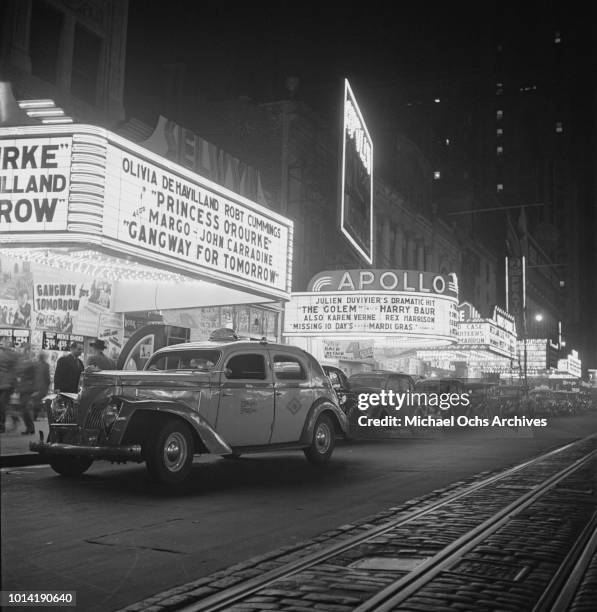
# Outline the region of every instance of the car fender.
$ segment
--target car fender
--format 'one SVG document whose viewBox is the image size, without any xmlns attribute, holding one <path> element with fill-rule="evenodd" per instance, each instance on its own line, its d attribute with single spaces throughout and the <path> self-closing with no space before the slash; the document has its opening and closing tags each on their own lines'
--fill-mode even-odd
<svg viewBox="0 0 597 612">
<path fill-rule="evenodd" d="M 317 420 L 322 413 L 327 411 L 332 413 L 341 432 L 346 437 L 348 434 L 348 422 L 345 414 L 339 407 L 326 398 L 320 398 L 311 406 L 302 431 L 300 441 L 302 444 L 309 445 L 312 439 L 313 433 Z"/>
<path fill-rule="evenodd" d="M 199 438 L 208 453 L 221 455 L 233 453 L 230 446 L 204 418 L 197 412 L 185 405 L 171 400 L 139 400 L 123 399 L 122 408 L 115 427 L 122 422 L 122 437 L 126 439 L 127 432 L 135 414 L 141 411 L 163 415 L 172 415 L 185 421 Z"/>
</svg>

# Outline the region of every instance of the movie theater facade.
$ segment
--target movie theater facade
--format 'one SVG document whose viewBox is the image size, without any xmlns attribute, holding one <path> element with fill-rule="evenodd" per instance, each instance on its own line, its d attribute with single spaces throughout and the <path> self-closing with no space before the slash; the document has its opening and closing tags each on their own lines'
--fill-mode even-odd
<svg viewBox="0 0 597 612">
<path fill-rule="evenodd" d="M 170 326 L 172 339 L 201 337 L 215 327 L 234 326 L 242 333 L 279 339 L 282 302 L 290 299 L 293 226 L 290 220 L 181 166 L 104 129 L 95 126 L 71 124 L 0 127 L 0 260 L 2 264 L 0 290 L 0 334 L 17 344 L 29 341 L 34 349 L 63 350 L 69 339 L 104 337 L 108 342 L 111 356 L 118 356 L 129 336 L 148 323 Z M 158 347 L 146 340 L 143 351 Z"/>
</svg>

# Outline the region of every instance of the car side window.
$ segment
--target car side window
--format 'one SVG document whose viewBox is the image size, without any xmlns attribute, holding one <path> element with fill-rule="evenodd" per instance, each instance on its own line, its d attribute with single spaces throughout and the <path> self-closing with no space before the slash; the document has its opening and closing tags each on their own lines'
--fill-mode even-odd
<svg viewBox="0 0 597 612">
<path fill-rule="evenodd" d="M 252 353 L 235 355 L 229 359 L 225 367 L 230 371 L 226 376 L 229 379 L 255 379 L 262 380 L 267 379 L 264 355 L 258 354 L 253 354 Z"/>
<path fill-rule="evenodd" d="M 289 355 L 275 355 L 273 361 L 273 368 L 275 376 L 277 380 L 304 380 L 307 378 L 305 369 L 301 363 L 296 357 Z"/>
<path fill-rule="evenodd" d="M 329 370 L 328 376 L 333 385 L 339 385 L 342 383 L 341 382 L 338 375 L 336 371 L 331 370 L 330 372 Z"/>
</svg>

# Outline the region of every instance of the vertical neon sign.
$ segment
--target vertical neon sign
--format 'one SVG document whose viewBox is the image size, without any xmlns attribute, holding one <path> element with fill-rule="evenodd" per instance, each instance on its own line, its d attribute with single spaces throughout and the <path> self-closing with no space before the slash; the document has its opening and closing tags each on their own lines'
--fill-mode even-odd
<svg viewBox="0 0 597 612">
<path fill-rule="evenodd" d="M 373 261 L 373 143 L 347 78 L 344 86 L 342 143 L 340 193 L 340 225 L 341 231 L 353 247 L 366 262 L 371 265 Z"/>
</svg>

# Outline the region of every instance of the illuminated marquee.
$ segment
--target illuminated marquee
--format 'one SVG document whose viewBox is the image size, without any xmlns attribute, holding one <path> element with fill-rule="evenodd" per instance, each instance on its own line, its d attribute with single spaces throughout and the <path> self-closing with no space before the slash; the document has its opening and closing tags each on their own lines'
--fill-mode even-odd
<svg viewBox="0 0 597 612">
<path fill-rule="evenodd" d="M 291 301 L 285 304 L 284 334 L 290 336 L 346 337 L 399 336 L 409 340 L 426 339 L 435 342 L 454 342 L 456 338 L 457 306 L 457 298 L 445 295 L 409 292 L 401 292 L 345 291 L 346 292 L 325 292 L 293 293 Z"/>
<path fill-rule="evenodd" d="M 58 231 L 66 229 L 71 166 L 72 137 L 58 137 L 56 138 L 4 139 L 0 142 L 0 232 L 19 232 L 28 231 L 33 224 L 45 231 Z"/>
<path fill-rule="evenodd" d="M 329 270 L 318 273 L 309 281 L 308 291 L 357 291 L 361 290 L 382 291 L 399 291 L 429 293 L 453 296 L 458 296 L 458 280 L 454 273 L 445 275 L 413 270 L 389 269 L 358 269 L 354 270 Z"/>
<path fill-rule="evenodd" d="M 7 246 L 61 246 L 94 245 L 98 250 L 120 257 L 238 288 L 242 287 L 273 299 L 287 299 L 291 288 L 292 221 L 101 128 L 83 125 L 71 126 L 0 128 L 0 240 Z"/>
<path fill-rule="evenodd" d="M 351 244 L 367 263 L 372 264 L 373 248 L 373 143 L 349 83 L 345 78 L 343 105 L 343 125 L 341 147 L 341 166 L 339 191 L 340 209 L 340 224 L 341 230 Z"/>
<path fill-rule="evenodd" d="M 516 349 L 516 343 L 515 326 L 513 317 L 495 306 L 492 319 L 476 317 L 468 318 L 466 313 L 472 313 L 468 303 L 459 305 L 460 319 L 457 325 L 457 337 L 459 346 L 485 350 L 511 358 L 515 357 Z"/>
</svg>

